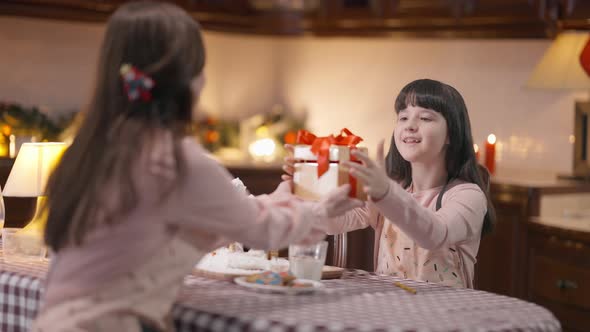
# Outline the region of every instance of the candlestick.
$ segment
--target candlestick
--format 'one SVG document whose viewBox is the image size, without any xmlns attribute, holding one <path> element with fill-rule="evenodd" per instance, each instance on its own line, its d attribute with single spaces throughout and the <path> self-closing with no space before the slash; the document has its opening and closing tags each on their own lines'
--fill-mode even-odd
<svg viewBox="0 0 590 332">
<path fill-rule="evenodd" d="M 476 162 L 479 163 L 480 153 L 480 152 L 479 148 L 477 144 L 475 144 L 473 145 L 474 149 Z"/>
<path fill-rule="evenodd" d="M 495 173 L 495 153 L 496 137 L 494 134 L 490 134 L 487 139 L 486 143 L 485 144 L 485 165 L 491 175 Z"/>
</svg>

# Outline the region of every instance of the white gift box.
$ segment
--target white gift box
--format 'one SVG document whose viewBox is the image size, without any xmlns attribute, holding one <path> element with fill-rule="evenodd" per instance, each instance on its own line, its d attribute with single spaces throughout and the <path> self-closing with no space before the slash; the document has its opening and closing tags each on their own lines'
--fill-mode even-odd
<svg viewBox="0 0 590 332">
<path fill-rule="evenodd" d="M 341 161 L 346 161 L 351 159 L 351 148 L 347 146 L 335 145 L 331 145 L 329 149 L 329 165 L 328 169 L 325 173 L 318 177 L 318 169 L 317 156 L 312 153 L 310 145 L 296 145 L 294 148 L 294 157 L 295 159 L 293 179 L 294 183 L 294 194 L 301 198 L 308 200 L 318 200 L 323 196 L 341 185 L 350 183 L 353 187 L 351 196 L 362 200 L 366 200 L 368 196 L 364 193 L 362 183 L 358 180 L 354 179 L 349 173 L 349 169 L 340 164 Z M 366 153 L 366 148 L 356 148 Z"/>
</svg>

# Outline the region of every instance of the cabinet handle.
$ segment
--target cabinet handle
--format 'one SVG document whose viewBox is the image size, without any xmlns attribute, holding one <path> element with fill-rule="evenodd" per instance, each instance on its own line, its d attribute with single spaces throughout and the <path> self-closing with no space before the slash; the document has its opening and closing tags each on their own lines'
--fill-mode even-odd
<svg viewBox="0 0 590 332">
<path fill-rule="evenodd" d="M 576 282 L 569 280 L 565 280 L 559 279 L 558 281 L 557 279 L 556 285 L 559 289 L 563 290 L 570 289 L 576 289 L 578 288 L 578 284 Z"/>
</svg>

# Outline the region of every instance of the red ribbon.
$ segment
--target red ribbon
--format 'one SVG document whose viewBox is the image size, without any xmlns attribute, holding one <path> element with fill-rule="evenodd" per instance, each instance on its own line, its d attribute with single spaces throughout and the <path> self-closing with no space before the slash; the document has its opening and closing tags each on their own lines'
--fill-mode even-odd
<svg viewBox="0 0 590 332">
<path fill-rule="evenodd" d="M 332 135 L 324 137 L 319 137 L 305 130 L 298 130 L 296 143 L 299 144 L 311 145 L 311 152 L 317 156 L 318 170 L 317 169 L 318 178 L 328 171 L 329 167 L 329 152 L 331 144 L 342 146 L 347 146 L 352 149 L 355 149 L 357 144 L 364 140 L 359 136 L 354 135 L 351 131 L 344 127 L 337 136 Z M 355 198 L 357 181 L 353 176 L 349 176 L 349 182 L 351 186 L 351 191 L 350 196 Z M 352 161 L 358 161 L 351 154 L 350 159 Z"/>
</svg>

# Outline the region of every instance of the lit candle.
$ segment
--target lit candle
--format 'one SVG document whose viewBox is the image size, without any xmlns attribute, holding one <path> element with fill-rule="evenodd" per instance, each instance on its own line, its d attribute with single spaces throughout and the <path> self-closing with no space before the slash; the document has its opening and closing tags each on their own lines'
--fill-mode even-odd
<svg viewBox="0 0 590 332">
<path fill-rule="evenodd" d="M 490 174 L 494 174 L 495 172 L 495 153 L 496 137 L 494 134 L 490 134 L 487 139 L 487 141 L 485 144 L 485 165 L 488 170 L 489 170 Z"/>
<path fill-rule="evenodd" d="M 475 155 L 476 162 L 479 163 L 480 153 L 479 148 L 477 144 L 473 144 Z"/>
<path fill-rule="evenodd" d="M 9 138 L 9 157 L 11 158 L 15 158 L 16 156 L 16 139 L 15 135 L 10 135 Z"/>
</svg>

